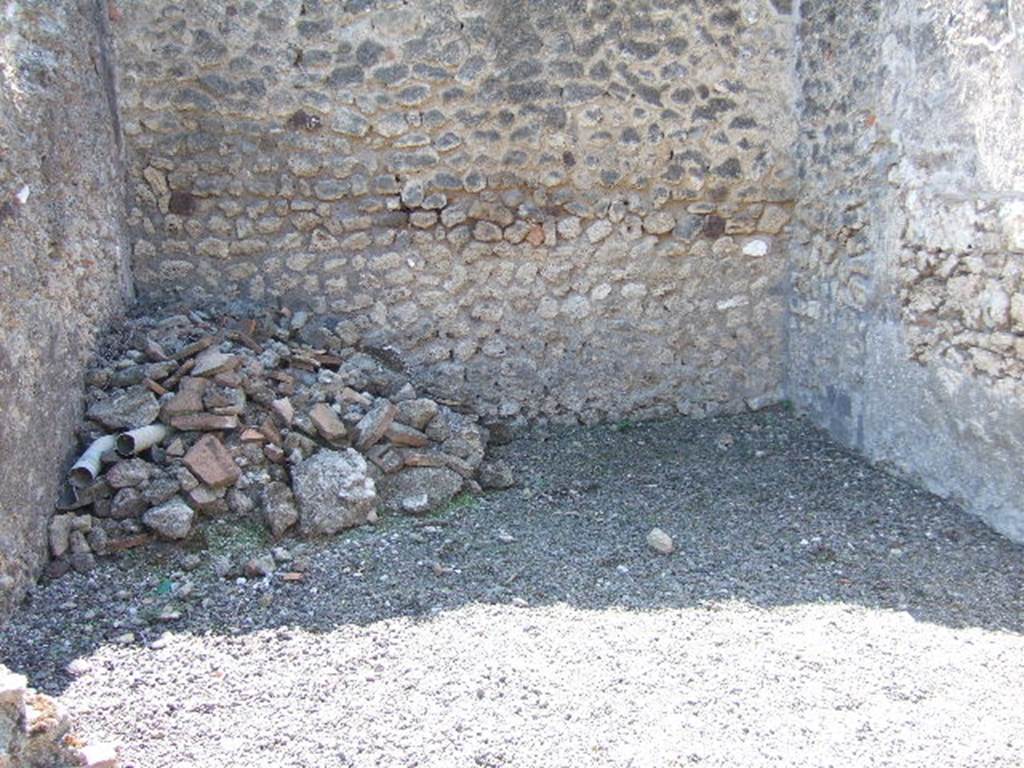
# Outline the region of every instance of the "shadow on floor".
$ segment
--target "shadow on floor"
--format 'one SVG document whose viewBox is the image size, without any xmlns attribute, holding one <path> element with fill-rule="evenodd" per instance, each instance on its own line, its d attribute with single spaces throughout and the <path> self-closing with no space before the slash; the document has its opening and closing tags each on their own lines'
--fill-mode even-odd
<svg viewBox="0 0 1024 768">
<path fill-rule="evenodd" d="M 67 663 L 130 631 L 138 642 L 151 642 L 165 631 L 234 636 L 280 626 L 325 632 L 341 625 L 366 625 L 398 616 L 423 618 L 472 603 L 565 604 L 581 609 L 619 608 L 636 611 L 700 608 L 722 601 L 742 601 L 765 609 L 809 603 L 839 603 L 908 613 L 917 621 L 952 627 L 1024 633 L 1024 548 L 1000 536 L 954 506 L 867 465 L 804 421 L 777 409 L 744 416 L 572 429 L 530 436 L 494 451 L 516 467 L 517 488 L 458 503 L 432 519 L 393 519 L 309 547 L 286 541 L 309 565 L 304 581 L 291 583 L 277 577 L 240 584 L 215 578 L 207 563 L 189 575 L 179 571 L 180 548 L 157 549 L 105 564 L 87 577 L 73 575 L 40 587 L 0 637 L 0 655 L 9 666 L 28 675 L 38 688 L 57 693 L 67 685 Z M 645 546 L 645 535 L 656 525 L 674 536 L 677 552 L 660 556 Z M 167 609 L 182 615 L 167 623 L 155 617 Z M 253 540 L 244 546 L 264 552 L 271 545 Z"/>
</svg>

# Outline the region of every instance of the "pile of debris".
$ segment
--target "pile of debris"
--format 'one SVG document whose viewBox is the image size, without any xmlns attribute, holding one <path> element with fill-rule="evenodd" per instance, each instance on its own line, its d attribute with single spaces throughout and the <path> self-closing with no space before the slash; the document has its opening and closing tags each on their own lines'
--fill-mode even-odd
<svg viewBox="0 0 1024 768">
<path fill-rule="evenodd" d="M 484 462 L 489 431 L 456 403 L 420 396 L 393 349 L 364 346 L 348 322 L 331 323 L 284 310 L 246 318 L 216 318 L 200 311 L 129 321 L 88 376 L 86 419 L 80 432 L 85 450 L 70 472 L 68 490 L 50 525 L 50 577 L 93 568 L 96 557 L 155 541 L 187 539 L 203 516 L 230 513 L 259 519 L 276 539 L 294 531 L 303 536 L 328 535 L 375 520 L 380 513 L 423 514 L 446 506 L 459 492 L 508 487 L 514 482 L 507 465 Z"/>
<path fill-rule="evenodd" d="M 71 730 L 71 722 L 66 712 L 55 700 L 28 687 L 26 679 L 0 664 L 0 768 L 68 768 L 79 765 L 88 768 L 117 768 L 119 760 L 116 748 L 108 744 L 86 746 Z"/>
</svg>

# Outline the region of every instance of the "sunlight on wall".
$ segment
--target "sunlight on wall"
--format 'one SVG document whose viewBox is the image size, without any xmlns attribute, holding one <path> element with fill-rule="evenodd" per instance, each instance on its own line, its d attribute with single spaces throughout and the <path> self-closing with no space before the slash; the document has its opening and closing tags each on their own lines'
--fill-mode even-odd
<svg viewBox="0 0 1024 768">
<path fill-rule="evenodd" d="M 963 115 L 973 130 L 982 175 L 977 181 L 979 186 L 992 192 L 1024 194 L 1024 62 L 1024 41 L 1019 27 L 1024 21 L 1024 5 L 1008 0 L 1002 8 L 995 4 L 958 9 L 957 26 L 945 26 L 944 48 L 949 63 L 948 70 L 955 81 Z M 958 35 L 965 28 L 969 34 Z"/>
</svg>

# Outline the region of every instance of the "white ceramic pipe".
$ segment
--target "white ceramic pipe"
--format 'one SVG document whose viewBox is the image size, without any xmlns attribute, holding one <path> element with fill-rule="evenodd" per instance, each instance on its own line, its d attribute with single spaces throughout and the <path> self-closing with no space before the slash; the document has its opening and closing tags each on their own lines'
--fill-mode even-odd
<svg viewBox="0 0 1024 768">
<path fill-rule="evenodd" d="M 87 486 L 95 480 L 100 473 L 102 455 L 116 448 L 116 439 L 114 435 L 105 435 L 92 443 L 73 466 L 69 473 L 69 483 L 76 488 L 82 488 Z"/>
<path fill-rule="evenodd" d="M 119 455 L 126 457 L 138 454 L 151 447 L 160 443 L 168 433 L 168 428 L 160 424 L 153 424 L 123 433 L 116 438 L 116 449 Z"/>
</svg>

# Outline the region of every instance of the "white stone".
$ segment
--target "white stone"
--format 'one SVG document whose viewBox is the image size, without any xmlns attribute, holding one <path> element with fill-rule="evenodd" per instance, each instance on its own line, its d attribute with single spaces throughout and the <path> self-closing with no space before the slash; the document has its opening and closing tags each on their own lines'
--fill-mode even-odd
<svg viewBox="0 0 1024 768">
<path fill-rule="evenodd" d="M 748 242 L 743 248 L 743 254 L 752 257 L 762 257 L 767 255 L 769 248 L 768 243 L 764 240 L 756 239 Z"/>
<path fill-rule="evenodd" d="M 646 286 L 640 283 L 633 282 L 623 285 L 621 289 L 620 289 L 622 297 L 627 300 L 632 299 L 640 299 L 647 295 L 648 290 Z"/>
<path fill-rule="evenodd" d="M 117 745 L 109 744 L 91 744 L 84 746 L 79 752 L 85 768 L 117 768 L 121 763 L 118 757 Z"/>
<path fill-rule="evenodd" d="M 748 296 L 738 295 L 725 300 L 721 301 L 716 304 L 716 308 L 720 311 L 724 311 L 748 305 L 749 301 Z"/>
<path fill-rule="evenodd" d="M 675 226 L 676 222 L 674 217 L 668 212 L 661 211 L 650 214 L 643 220 L 643 230 L 651 234 L 665 234 L 671 231 Z"/>
<path fill-rule="evenodd" d="M 603 219 L 594 222 L 587 228 L 586 233 L 588 240 L 592 243 L 596 243 L 608 237 L 611 233 L 613 229 L 612 224 L 608 221 Z"/>
<path fill-rule="evenodd" d="M 579 217 L 572 216 L 563 219 L 558 222 L 557 229 L 558 235 L 564 239 L 569 240 L 577 239 L 582 231 Z"/>
<path fill-rule="evenodd" d="M 652 549 L 661 554 L 668 555 L 672 553 L 675 549 L 672 537 L 660 528 L 654 528 L 648 534 L 646 538 L 646 542 Z"/>
<path fill-rule="evenodd" d="M 430 501 L 427 493 L 420 493 L 406 497 L 401 500 L 401 505 L 402 511 L 411 514 L 422 514 L 430 510 Z"/>
</svg>

